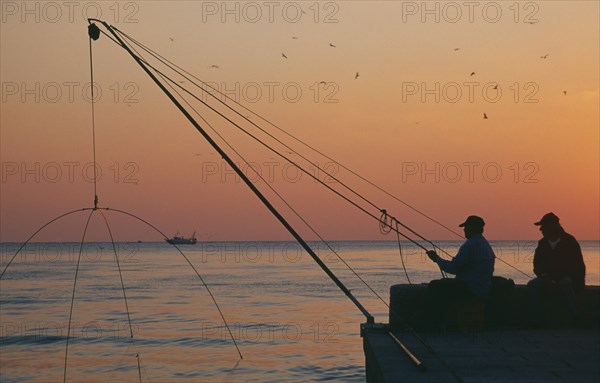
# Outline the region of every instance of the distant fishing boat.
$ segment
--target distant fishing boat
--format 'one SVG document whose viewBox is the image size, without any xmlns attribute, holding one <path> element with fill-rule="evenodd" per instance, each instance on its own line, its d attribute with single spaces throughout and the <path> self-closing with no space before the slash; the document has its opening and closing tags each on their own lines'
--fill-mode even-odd
<svg viewBox="0 0 600 383">
<path fill-rule="evenodd" d="M 177 245 L 183 245 L 183 244 L 187 245 L 191 245 L 196 244 L 197 240 L 195 236 L 195 230 L 191 237 L 187 238 L 183 236 L 180 235 L 179 232 L 173 237 L 169 239 L 164 240 L 170 244 Z"/>
</svg>

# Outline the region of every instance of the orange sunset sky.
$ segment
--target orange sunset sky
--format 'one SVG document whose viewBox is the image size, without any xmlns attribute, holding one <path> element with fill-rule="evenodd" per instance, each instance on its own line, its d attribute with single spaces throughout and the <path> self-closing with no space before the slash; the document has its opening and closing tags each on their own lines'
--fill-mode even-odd
<svg viewBox="0 0 600 383">
<path fill-rule="evenodd" d="M 247 107 L 445 225 L 455 228 L 471 213 L 485 218 L 488 239 L 537 239 L 540 234 L 532 223 L 551 210 L 559 216 L 566 230 L 579 239 L 600 239 L 599 6 L 598 1 L 499 1 L 493 2 L 327 1 L 253 2 L 167 1 L 25 2 L 2 1 L 0 30 L 1 126 L 0 242 L 23 241 L 43 224 L 64 212 L 93 205 L 91 104 L 86 94 L 90 80 L 87 16 L 103 19 L 202 79 L 224 90 Z M 94 79 L 101 93 L 95 107 L 97 161 L 102 174 L 97 184 L 100 206 L 122 209 L 145 219 L 169 234 L 197 232 L 199 240 L 288 240 L 290 236 L 230 169 L 126 52 L 103 35 L 93 43 Z M 193 107 L 232 145 L 259 169 L 262 176 L 327 240 L 396 239 L 379 233 L 378 223 L 323 188 L 306 174 L 300 175 L 285 160 L 265 150 L 196 102 Z M 304 155 L 429 239 L 460 239 L 452 234 L 261 121 L 261 125 L 294 148 L 280 150 L 295 161 Z M 79 241 L 86 216 L 81 212 L 56 223 L 35 238 L 39 241 Z M 116 214 L 108 214 L 117 241 L 162 239 L 138 222 Z M 316 238 L 262 182 L 255 183 L 308 239 Z M 93 221 L 88 240 L 109 240 L 98 216 Z M 324 174 L 302 161 L 311 173 L 323 179 Z M 173 76 L 179 84 L 193 90 L 189 81 Z M 218 138 L 218 143 L 240 163 L 240 159 Z M 377 216 L 378 211 L 348 195 Z M 327 184 L 340 191 L 340 184 L 329 179 Z"/>
</svg>

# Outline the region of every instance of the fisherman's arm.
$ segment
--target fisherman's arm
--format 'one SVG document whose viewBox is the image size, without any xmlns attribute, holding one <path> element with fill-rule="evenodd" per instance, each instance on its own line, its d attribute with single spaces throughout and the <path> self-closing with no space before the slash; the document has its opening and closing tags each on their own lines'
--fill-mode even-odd
<svg viewBox="0 0 600 383">
<path fill-rule="evenodd" d="M 439 257 L 435 251 L 428 251 L 427 254 L 431 260 L 438 264 L 439 267 L 444 271 L 453 274 L 457 274 L 465 263 L 468 261 L 469 245 L 463 245 L 459 250 L 456 256 L 451 260 L 445 260 Z"/>
</svg>

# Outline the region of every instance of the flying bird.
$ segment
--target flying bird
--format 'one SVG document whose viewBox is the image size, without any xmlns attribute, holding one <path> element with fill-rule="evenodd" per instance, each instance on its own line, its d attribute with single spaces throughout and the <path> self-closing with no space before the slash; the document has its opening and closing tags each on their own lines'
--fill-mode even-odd
<svg viewBox="0 0 600 383">
<path fill-rule="evenodd" d="M 282 52 L 282 57 L 286 59 L 289 58 L 283 53 Z"/>
<path fill-rule="evenodd" d="M 290 37 L 293 39 L 298 39 L 298 37 L 294 36 Z"/>
<path fill-rule="evenodd" d="M 354 79 L 356 80 L 359 76 L 359 72 L 356 72 Z"/>
<path fill-rule="evenodd" d="M 549 55 L 549 53 L 547 54 L 539 57 L 542 59 L 546 59 Z"/>
<path fill-rule="evenodd" d="M 500 84 L 496 84 L 493 88 L 495 90 L 497 90 L 499 85 Z"/>
<path fill-rule="evenodd" d="M 172 43 L 174 40 L 174 38 L 170 37 L 169 38 Z"/>
<path fill-rule="evenodd" d="M 329 43 L 329 46 L 335 48 L 336 48 L 336 45 L 335 45 L 331 43 Z"/>
<path fill-rule="evenodd" d="M 565 89 L 563 92 L 564 95 L 567 95 L 567 91 Z"/>
<path fill-rule="evenodd" d="M 327 84 L 327 82 L 323 81 L 322 81 L 318 84 Z"/>
<path fill-rule="evenodd" d="M 471 72 L 470 75 L 470 76 L 474 76 L 476 73 L 475 72 Z"/>
<path fill-rule="evenodd" d="M 459 48 L 454 48 L 454 51 L 458 51 L 461 49 Z"/>
<path fill-rule="evenodd" d="M 488 117 L 486 113 L 483 113 L 483 119 L 488 119 Z"/>
</svg>

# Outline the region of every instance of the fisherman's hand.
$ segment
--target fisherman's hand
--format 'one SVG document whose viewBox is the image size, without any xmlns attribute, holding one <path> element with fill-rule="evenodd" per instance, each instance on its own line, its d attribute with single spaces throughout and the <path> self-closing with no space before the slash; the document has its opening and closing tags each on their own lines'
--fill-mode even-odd
<svg viewBox="0 0 600 383">
<path fill-rule="evenodd" d="M 438 258 L 439 257 L 435 251 L 433 250 L 431 250 L 426 252 L 427 256 L 433 261 L 435 262 Z"/>
</svg>

